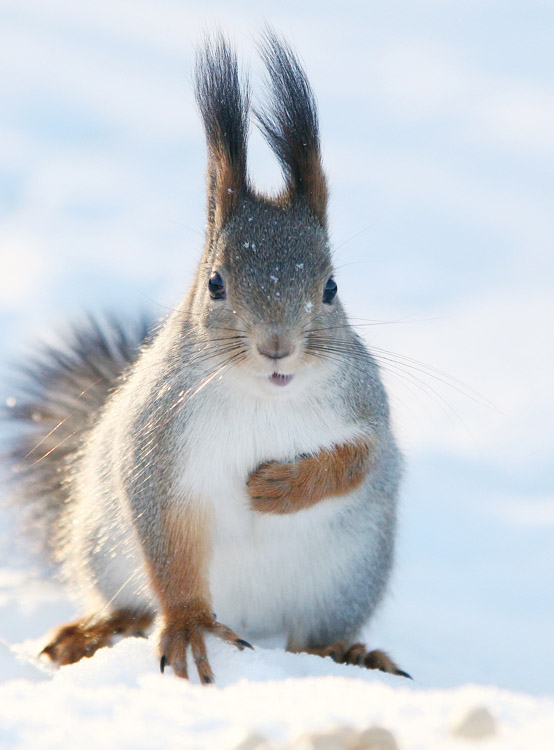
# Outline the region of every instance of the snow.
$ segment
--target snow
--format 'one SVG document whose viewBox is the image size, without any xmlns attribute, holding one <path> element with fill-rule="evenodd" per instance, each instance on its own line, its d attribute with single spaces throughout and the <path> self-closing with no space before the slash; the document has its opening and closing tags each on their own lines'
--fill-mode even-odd
<svg viewBox="0 0 554 750">
<path fill-rule="evenodd" d="M 218 677 L 218 686 L 202 687 L 194 675 L 189 683 L 159 673 L 149 640 L 130 638 L 76 665 L 60 669 L 51 680 L 24 670 L 0 687 L 0 719 L 3 730 L 0 747 L 44 749 L 61 747 L 70 738 L 78 738 L 79 748 L 201 748 L 217 750 L 236 747 L 250 735 L 257 734 L 277 748 L 311 747 L 306 738 L 345 726 L 359 732 L 374 726 L 390 730 L 400 748 L 429 750 L 461 747 L 456 732 L 470 713 L 488 710 L 491 720 L 478 747 L 508 750 L 526 747 L 540 748 L 554 730 L 554 697 L 533 698 L 492 687 L 468 685 L 448 690 L 423 689 L 391 676 L 374 674 L 354 667 L 341 666 L 315 656 L 287 654 L 279 650 L 258 648 L 253 652 L 239 652 L 215 639 L 208 642 L 212 665 Z"/>
<path fill-rule="evenodd" d="M 255 643 L 255 652 L 238 652 L 212 639 L 208 646 L 218 685 L 205 688 L 159 672 L 153 640 L 128 639 L 82 663 L 53 672 L 35 659 L 47 630 L 79 614 L 49 572 L 39 568 L 6 517 L 0 520 L 0 748 L 233 748 L 258 734 L 275 748 L 312 746 L 309 735 L 347 727 L 359 732 L 376 726 L 391 732 L 399 748 L 550 748 L 554 734 L 554 596 L 554 430 L 554 296 L 553 147 L 552 8 L 539 0 L 517 5 L 498 2 L 347 2 L 326 8 L 310 0 L 263 10 L 300 50 L 319 102 L 325 165 L 331 188 L 330 220 L 339 292 L 357 327 L 381 360 L 407 465 L 402 499 L 396 568 L 389 598 L 363 636 L 372 647 L 384 647 L 415 678 L 413 682 L 305 655 L 285 654 L 277 643 Z M 204 222 L 204 147 L 190 86 L 194 45 L 207 25 L 230 31 L 259 83 L 253 40 L 261 16 L 257 2 L 211 3 L 211 14 L 172 0 L 98 0 L 90 4 L 59 0 L 2 0 L 0 9 L 0 356 L 4 374 L 28 344 L 88 309 L 150 310 L 162 315 L 183 294 L 200 255 Z M 280 185 L 279 169 L 259 136 L 253 132 L 250 172 L 260 188 Z M 486 733 L 477 741 L 466 736 L 477 727 Z M 12 395 L 1 387 L 2 403 Z"/>
</svg>

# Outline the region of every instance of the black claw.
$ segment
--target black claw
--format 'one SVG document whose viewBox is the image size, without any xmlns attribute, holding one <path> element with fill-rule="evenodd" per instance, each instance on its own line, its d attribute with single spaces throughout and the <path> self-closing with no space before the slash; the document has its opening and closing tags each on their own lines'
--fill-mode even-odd
<svg viewBox="0 0 554 750">
<path fill-rule="evenodd" d="M 242 639 L 237 639 L 236 638 L 235 643 L 242 651 L 245 647 L 254 650 L 253 646 L 249 643 L 246 641 Z"/>
<path fill-rule="evenodd" d="M 166 663 L 166 656 L 164 655 L 163 654 L 160 660 L 160 670 L 163 675 L 165 669 Z"/>
<path fill-rule="evenodd" d="M 212 678 L 208 675 L 203 675 L 202 678 L 202 682 L 203 680 L 204 684 L 209 684 L 213 682 Z"/>
<path fill-rule="evenodd" d="M 395 674 L 399 676 L 400 676 L 413 680 L 413 677 L 409 674 L 406 672 L 402 670 L 396 670 Z"/>
<path fill-rule="evenodd" d="M 355 665 L 360 666 L 362 665 L 364 661 L 364 657 L 360 654 L 358 654 L 355 658 L 354 663 Z"/>
</svg>

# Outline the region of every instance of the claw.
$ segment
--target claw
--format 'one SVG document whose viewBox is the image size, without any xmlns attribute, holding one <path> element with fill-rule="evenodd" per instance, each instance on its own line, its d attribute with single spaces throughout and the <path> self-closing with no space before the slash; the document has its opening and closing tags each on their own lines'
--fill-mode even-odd
<svg viewBox="0 0 554 750">
<path fill-rule="evenodd" d="M 413 680 L 413 677 L 408 673 L 402 670 L 397 669 L 395 673 L 396 675 L 400 676 Z"/>
<path fill-rule="evenodd" d="M 160 661 L 160 670 L 163 675 L 165 669 L 166 663 L 166 656 L 164 655 L 162 655 Z"/>
<path fill-rule="evenodd" d="M 248 648 L 254 650 L 254 647 L 248 642 L 242 639 L 236 639 L 235 641 L 235 645 L 241 650 L 245 649 L 243 648 Z"/>
<path fill-rule="evenodd" d="M 205 684 L 211 684 L 213 681 L 213 679 L 208 675 L 202 675 L 202 682 Z"/>
</svg>

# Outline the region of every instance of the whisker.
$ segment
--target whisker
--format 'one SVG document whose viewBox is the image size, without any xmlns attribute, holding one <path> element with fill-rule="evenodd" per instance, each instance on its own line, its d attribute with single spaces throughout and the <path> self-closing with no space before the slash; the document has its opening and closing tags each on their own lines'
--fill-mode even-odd
<svg viewBox="0 0 554 750">
<path fill-rule="evenodd" d="M 375 352 L 377 356 L 384 358 L 388 357 L 390 361 L 395 361 L 399 364 L 401 364 L 423 373 L 431 377 L 456 391 L 462 395 L 487 408 L 498 412 L 499 411 L 495 405 L 478 392 L 456 378 L 436 368 L 404 355 L 399 355 L 384 349 L 378 347 L 372 346 L 371 351 Z"/>
<path fill-rule="evenodd" d="M 220 343 L 215 346 L 211 346 L 213 339 L 206 338 L 204 349 L 201 349 L 199 353 L 187 360 L 187 364 L 191 366 L 242 348 L 242 346 L 238 340 L 227 343 Z M 76 435 L 86 429 L 80 426 L 64 437 L 52 447 L 29 465 L 31 468 L 45 459 Z M 48 434 L 41 438 L 25 456 L 25 459 L 32 455 L 40 446 L 64 424 L 76 416 L 76 413 L 68 416 L 52 428 Z M 158 363 L 145 366 L 138 360 L 136 364 L 138 371 L 144 371 L 151 368 L 157 369 L 159 367 Z M 82 391 L 77 398 L 81 398 L 92 388 L 100 382 L 103 378 L 99 378 Z M 145 385 L 150 386 L 157 382 L 157 377 Z M 221 341 L 226 342 L 232 337 L 223 337 Z M 191 333 L 189 336 L 191 340 L 195 340 Z M 241 338 L 239 336 L 231 338 Z M 126 377 L 123 373 L 122 377 Z"/>
<path fill-rule="evenodd" d="M 489 400 L 477 391 L 453 376 L 437 368 L 410 357 L 398 354 L 370 344 L 369 351 L 382 360 L 387 360 L 401 366 L 410 368 L 426 375 L 454 390 L 462 395 L 487 408 L 498 412 L 497 407 Z M 318 337 L 308 333 L 307 339 L 322 348 L 334 347 L 336 351 L 340 350 L 346 354 L 355 355 L 359 350 L 359 346 L 356 342 L 328 337 Z"/>
<path fill-rule="evenodd" d="M 447 380 L 440 377 L 436 374 L 402 359 L 396 360 L 389 351 L 384 354 L 377 350 L 374 355 L 381 368 L 386 372 L 416 386 L 423 393 L 437 404 L 443 412 L 450 416 L 454 416 L 472 434 L 467 425 L 460 415 L 444 397 L 437 390 L 417 376 L 413 371 L 421 372 L 452 388 L 468 398 L 472 398 L 471 395 Z M 322 358 L 333 358 L 337 361 L 344 361 L 344 357 L 348 358 L 349 362 L 362 371 L 367 373 L 367 366 L 359 367 L 359 362 L 366 362 L 363 350 L 353 342 L 312 337 L 308 337 L 307 350 Z"/>
<path fill-rule="evenodd" d="M 370 223 L 345 240 L 344 240 L 339 244 L 334 246 L 334 251 L 338 250 L 346 244 L 357 238 L 366 232 L 371 228 L 375 226 L 376 224 L 382 220 L 382 217 L 378 217 Z"/>
<path fill-rule="evenodd" d="M 176 413 L 170 416 L 172 417 L 160 426 L 165 427 L 184 406 L 194 397 L 199 393 L 216 377 L 232 364 L 240 354 L 238 355 L 236 354 L 231 357 L 219 368 L 202 382 L 198 387 L 190 396 L 187 400 L 182 403 L 180 409 Z"/>
<path fill-rule="evenodd" d="M 399 367 L 391 363 L 383 364 L 379 362 L 382 370 L 407 382 L 415 386 L 428 397 L 432 399 L 447 416 L 454 417 L 458 419 L 468 430 L 471 434 L 467 425 L 460 415 L 451 405 L 437 390 L 417 376 L 410 372 L 404 371 Z"/>
<path fill-rule="evenodd" d="M 381 369 L 393 376 L 405 381 L 403 385 L 410 384 L 416 386 L 423 393 L 434 401 L 441 410 L 449 416 L 454 416 L 466 427 L 466 423 L 444 397 L 429 385 L 412 373 L 401 370 L 398 365 L 390 364 L 382 364 L 379 362 Z M 344 352 L 332 349 L 322 351 L 310 352 L 322 359 L 328 359 L 336 362 L 340 364 L 344 362 Z M 369 369 L 366 367 L 362 368 L 356 367 L 360 372 L 367 373 Z"/>
</svg>

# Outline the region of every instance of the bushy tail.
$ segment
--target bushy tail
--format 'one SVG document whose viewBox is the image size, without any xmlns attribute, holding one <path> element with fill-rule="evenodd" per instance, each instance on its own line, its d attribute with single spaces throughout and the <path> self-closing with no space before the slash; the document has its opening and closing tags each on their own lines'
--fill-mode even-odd
<svg viewBox="0 0 554 750">
<path fill-rule="evenodd" d="M 72 461 L 82 445 L 85 436 L 126 368 L 136 360 L 141 349 L 149 340 L 150 326 L 144 319 L 129 330 L 112 317 L 101 323 L 89 317 L 86 324 L 73 328 L 61 346 L 43 345 L 36 354 L 16 370 L 13 377 L 14 386 L 6 402 L 7 407 L 5 415 L 14 428 L 8 451 L 15 483 L 12 499 L 21 511 L 24 527 L 51 558 L 55 558 L 59 521 L 64 506 L 71 501 L 68 484 Z"/>
</svg>

